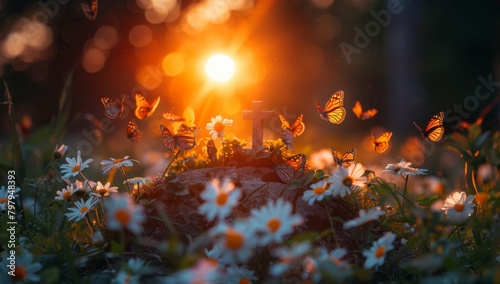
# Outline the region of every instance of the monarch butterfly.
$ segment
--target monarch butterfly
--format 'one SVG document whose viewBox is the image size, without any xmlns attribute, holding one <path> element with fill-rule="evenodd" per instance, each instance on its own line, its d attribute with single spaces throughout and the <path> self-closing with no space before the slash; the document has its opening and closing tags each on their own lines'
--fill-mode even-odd
<svg viewBox="0 0 500 284">
<path fill-rule="evenodd" d="M 81 7 L 83 11 L 85 16 L 91 21 L 94 21 L 96 18 L 98 10 L 98 0 L 90 0 L 92 1 L 90 4 L 81 2 Z"/>
<path fill-rule="evenodd" d="M 136 124 L 135 120 L 130 120 L 127 127 L 127 138 L 128 138 L 133 142 L 138 142 L 142 140 L 142 133 L 138 128 Z"/>
<path fill-rule="evenodd" d="M 340 90 L 333 94 L 326 104 L 323 111 L 318 101 L 316 101 L 316 106 L 320 116 L 323 120 L 328 121 L 335 124 L 341 124 L 345 118 L 346 112 L 343 106 L 344 96 L 344 91 Z"/>
<path fill-rule="evenodd" d="M 270 149 L 271 153 L 271 157 L 274 165 L 273 168 L 275 172 L 281 181 L 286 182 L 290 181 L 290 180 L 298 178 L 304 175 L 306 163 L 306 156 L 303 154 L 298 154 L 291 157 L 285 158 L 278 162 L 278 156 L 275 152 L 273 147 L 271 145 Z"/>
<path fill-rule="evenodd" d="M 342 167 L 348 168 L 351 164 L 355 163 L 355 159 L 357 154 L 357 152 L 356 148 L 353 148 L 344 153 L 341 157 L 336 150 L 331 147 L 330 149 L 335 163 L 339 166 L 344 166 Z"/>
<path fill-rule="evenodd" d="M 290 124 L 283 115 L 280 114 L 279 117 L 281 121 L 281 125 L 282 129 L 289 129 L 294 138 L 300 135 L 304 132 L 305 128 L 305 126 L 303 122 L 302 123 L 303 115 L 301 113 L 291 127 Z"/>
<path fill-rule="evenodd" d="M 207 144 L 207 153 L 209 158 L 212 162 L 217 160 L 217 148 L 216 148 L 214 140 L 210 139 Z"/>
<path fill-rule="evenodd" d="M 440 141 L 444 133 L 443 121 L 444 117 L 444 112 L 441 111 L 440 113 L 433 116 L 427 125 L 427 126 L 424 132 L 420 126 L 419 126 L 414 122 L 413 122 L 417 129 L 421 132 L 422 136 L 428 140 L 435 142 L 436 142 Z"/>
<path fill-rule="evenodd" d="M 286 146 L 292 151 L 294 151 L 293 145 L 291 144 L 293 140 L 293 136 L 292 131 L 290 128 L 283 128 L 282 131 L 282 139 Z"/>
<path fill-rule="evenodd" d="M 372 118 L 377 114 L 378 110 L 376 109 L 371 109 L 363 112 L 363 110 L 360 102 L 358 101 L 357 100 L 352 110 L 355 115 L 360 119 L 362 120 L 366 120 Z"/>
<path fill-rule="evenodd" d="M 124 110 L 124 101 L 125 97 L 124 95 L 121 102 L 119 102 L 106 97 L 101 98 L 101 101 L 105 109 L 105 116 L 111 119 L 115 119 L 121 116 Z"/>
<path fill-rule="evenodd" d="M 188 150 L 194 148 L 196 145 L 196 136 L 198 135 L 200 128 L 197 126 L 193 127 L 189 127 L 183 124 L 178 129 L 175 135 L 166 127 L 164 125 L 160 125 L 161 132 L 162 136 L 162 143 L 165 148 L 170 151 L 174 151 L 177 147 L 181 150 Z"/>
<path fill-rule="evenodd" d="M 159 97 L 151 104 L 148 103 L 143 95 L 139 94 L 136 94 L 136 107 L 135 114 L 137 118 L 142 120 L 151 116 L 157 107 L 160 101 L 160 97 Z"/>
<path fill-rule="evenodd" d="M 392 132 L 385 132 L 379 137 L 375 139 L 374 133 L 372 131 L 371 138 L 371 143 L 375 152 L 382 153 L 384 152 L 388 149 L 389 145 L 389 141 L 392 135 Z"/>
</svg>

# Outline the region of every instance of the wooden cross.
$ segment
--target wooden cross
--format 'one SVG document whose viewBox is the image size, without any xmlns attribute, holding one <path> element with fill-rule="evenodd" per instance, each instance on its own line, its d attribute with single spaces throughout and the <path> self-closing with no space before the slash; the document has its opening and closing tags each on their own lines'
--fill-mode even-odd
<svg viewBox="0 0 500 284">
<path fill-rule="evenodd" d="M 252 101 L 252 110 L 242 110 L 242 119 L 247 120 L 252 120 L 252 149 L 257 150 L 263 146 L 263 124 L 264 120 L 270 119 L 274 117 L 275 113 L 272 111 L 262 111 L 262 101 Z"/>
</svg>

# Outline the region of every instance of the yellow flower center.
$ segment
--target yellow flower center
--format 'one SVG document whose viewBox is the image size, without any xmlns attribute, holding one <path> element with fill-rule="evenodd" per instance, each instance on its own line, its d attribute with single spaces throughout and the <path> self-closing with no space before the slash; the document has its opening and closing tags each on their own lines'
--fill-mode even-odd
<svg viewBox="0 0 500 284">
<path fill-rule="evenodd" d="M 224 124 L 220 122 L 216 122 L 214 125 L 214 130 L 217 132 L 222 132 L 224 130 L 225 126 Z"/>
<path fill-rule="evenodd" d="M 120 209 L 116 211 L 115 216 L 116 220 L 123 226 L 124 226 L 131 220 L 131 216 L 130 214 L 127 210 L 123 209 Z"/>
<path fill-rule="evenodd" d="M 122 162 L 124 160 L 122 159 L 116 159 L 113 161 L 113 165 L 115 165 Z"/>
<path fill-rule="evenodd" d="M 80 210 L 80 211 L 82 214 L 87 212 L 89 208 L 87 206 L 83 206 Z"/>
<path fill-rule="evenodd" d="M 319 195 L 323 194 L 326 190 L 326 188 L 324 187 L 317 187 L 313 189 L 313 193 L 317 195 Z"/>
<path fill-rule="evenodd" d="M 275 232 L 280 228 L 281 224 L 281 222 L 279 218 L 272 218 L 268 221 L 267 226 L 270 230 L 270 231 L 274 233 Z"/>
<path fill-rule="evenodd" d="M 73 174 L 74 173 L 80 171 L 80 165 L 79 164 L 75 165 L 72 169 Z"/>
<path fill-rule="evenodd" d="M 348 176 L 346 177 L 342 180 L 342 184 L 345 186 L 350 188 L 353 184 L 354 181 L 352 177 Z"/>
<path fill-rule="evenodd" d="M 226 203 L 228 198 L 228 194 L 225 192 L 220 192 L 217 197 L 216 200 L 217 205 L 220 206 L 224 206 Z"/>
<path fill-rule="evenodd" d="M 251 283 L 249 279 L 247 278 L 243 278 L 238 282 L 241 284 L 247 284 Z"/>
<path fill-rule="evenodd" d="M 96 190 L 97 193 L 101 195 L 103 195 L 107 193 L 107 192 L 106 188 L 100 188 Z"/>
<path fill-rule="evenodd" d="M 384 246 L 380 246 L 380 248 L 379 246 L 375 252 L 375 257 L 378 258 L 383 257 L 385 253 L 385 248 Z"/>
<path fill-rule="evenodd" d="M 2 204 L 6 202 L 7 201 L 7 197 L 2 198 L 0 200 L 0 204 Z"/>
<path fill-rule="evenodd" d="M 72 194 L 71 191 L 66 191 L 64 192 L 63 193 L 62 198 L 65 199 L 69 199 L 67 198 L 71 197 Z"/>
<path fill-rule="evenodd" d="M 27 272 L 25 268 L 24 267 L 19 265 L 20 264 L 16 264 L 14 275 L 15 273 L 15 276 L 13 278 L 20 280 L 25 280 L 26 276 L 27 276 Z"/>
<path fill-rule="evenodd" d="M 464 210 L 464 205 L 462 204 L 455 204 L 454 209 L 456 210 L 454 211 L 461 212 Z"/>
<path fill-rule="evenodd" d="M 237 231 L 232 229 L 228 229 L 226 233 L 226 244 L 225 242 L 226 247 L 232 250 L 236 250 L 242 247 L 244 243 L 244 238 L 243 234 Z"/>
</svg>

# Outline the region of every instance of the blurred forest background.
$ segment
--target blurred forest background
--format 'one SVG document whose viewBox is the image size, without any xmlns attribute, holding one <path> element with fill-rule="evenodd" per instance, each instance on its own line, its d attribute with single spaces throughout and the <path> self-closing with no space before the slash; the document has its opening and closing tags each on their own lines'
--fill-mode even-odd
<svg viewBox="0 0 500 284">
<path fill-rule="evenodd" d="M 151 167 L 148 173 L 153 174 L 163 170 L 165 154 L 159 139 L 159 123 L 165 124 L 162 113 L 172 111 L 181 114 L 188 105 L 195 110 L 196 122 L 202 129 L 199 137 L 209 137 L 205 126 L 215 114 L 234 119 L 234 126 L 227 130 L 247 141 L 251 141 L 251 122 L 241 120 L 241 110 L 250 109 L 252 100 L 263 100 L 266 109 L 283 113 L 290 121 L 303 112 L 306 132 L 295 139 L 296 151 L 307 153 L 333 146 L 342 152 L 357 146 L 360 161 L 396 162 L 409 153 L 402 150 L 409 136 L 421 138 L 412 121 L 424 126 L 432 116 L 440 111 L 447 112 L 446 127 L 448 132 L 457 126 L 457 114 L 466 121 L 474 121 L 485 106 L 495 102 L 500 84 L 482 87 L 482 99 L 477 99 L 476 89 L 485 80 L 500 82 L 500 1 L 452 1 L 288 0 L 179 1 L 169 0 L 99 0 L 97 18 L 91 22 L 83 13 L 81 4 L 89 0 L 44 0 L 34 1 L 0 0 L 0 76 L 9 85 L 18 119 L 30 117 L 33 131 L 54 121 L 65 79 L 74 66 L 71 90 L 72 120 L 64 141 L 50 141 L 46 148 L 52 150 L 56 143 L 66 143 L 75 150 L 82 139 L 92 140 L 83 131 L 97 139 L 92 151 L 83 154 L 97 160 L 128 155 Z M 144 134 L 143 142 L 133 143 L 126 138 L 126 126 L 132 115 L 114 121 L 114 131 L 105 134 L 95 130 L 95 121 L 105 117 L 100 97 L 119 98 L 121 94 L 128 94 L 131 99 L 138 88 L 143 91 L 149 101 L 161 96 L 160 105 L 152 117 L 138 123 Z M 202 71 L 203 61 L 214 52 L 227 53 L 235 59 L 237 71 L 233 80 L 223 86 L 210 83 Z M 345 121 L 338 126 L 319 119 L 314 100 L 324 105 L 331 95 L 340 88 L 345 91 L 345 107 L 348 112 Z M 383 158 L 370 152 L 368 145 L 370 130 L 378 126 L 393 132 L 392 147 Z M 350 111 L 358 99 L 365 108 L 376 108 L 379 112 L 373 119 L 361 121 Z M 7 107 L 0 104 L 0 147 L 4 147 L 8 141 Z M 279 139 L 279 118 L 266 122 L 265 139 Z M 487 128 L 498 128 L 500 113 L 497 102 L 496 108 L 489 113 L 484 123 Z M 359 46 L 359 31 L 363 32 L 369 41 Z M 348 55 L 342 48 L 348 45 L 356 50 Z M 455 106 L 469 104 L 462 115 Z M 376 19 L 381 15 L 388 15 L 383 23 Z M 34 35 L 27 40 L 22 33 Z"/>
</svg>

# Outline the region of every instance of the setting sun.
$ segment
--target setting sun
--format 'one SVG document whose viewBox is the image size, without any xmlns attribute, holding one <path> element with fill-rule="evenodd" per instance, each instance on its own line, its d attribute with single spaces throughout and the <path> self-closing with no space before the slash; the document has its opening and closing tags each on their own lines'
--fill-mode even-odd
<svg viewBox="0 0 500 284">
<path fill-rule="evenodd" d="M 235 70 L 235 66 L 234 62 L 231 58 L 226 55 L 222 54 L 217 54 L 210 57 L 207 62 L 205 66 L 205 70 L 210 79 L 219 82 L 224 82 L 230 79 L 233 75 Z"/>
</svg>

